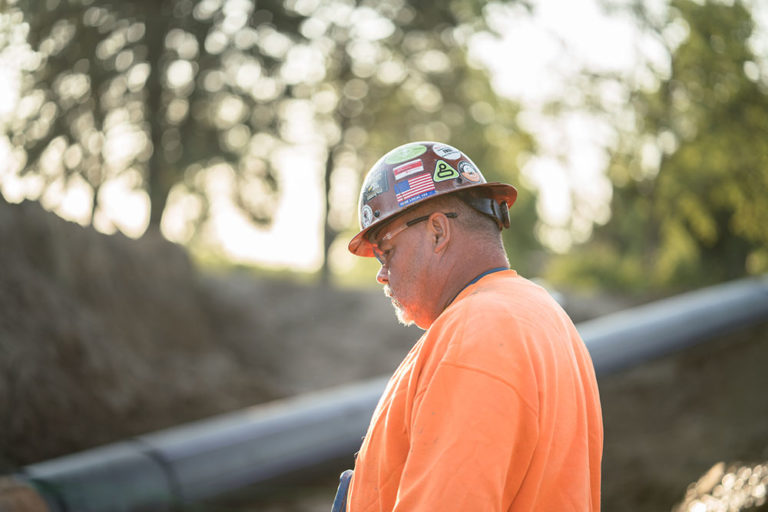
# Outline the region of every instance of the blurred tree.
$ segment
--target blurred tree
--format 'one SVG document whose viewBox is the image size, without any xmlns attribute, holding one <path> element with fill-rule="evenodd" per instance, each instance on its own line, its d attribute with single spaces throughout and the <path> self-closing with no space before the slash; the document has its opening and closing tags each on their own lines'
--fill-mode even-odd
<svg viewBox="0 0 768 512">
<path fill-rule="evenodd" d="M 635 89 L 629 102 L 634 115 L 633 130 L 623 132 L 607 171 L 614 185 L 611 222 L 597 230 L 589 243 L 556 263 L 552 270 L 561 277 L 628 289 L 687 288 L 768 271 L 768 151 L 768 77 L 760 73 L 760 64 L 768 56 L 755 54 L 750 40 L 755 25 L 749 9 L 743 2 L 671 0 L 667 17 L 655 27 L 659 39 L 668 41 L 671 66 L 667 76 L 660 77 L 656 90 Z"/>
<path fill-rule="evenodd" d="M 466 43 L 471 34 L 488 29 L 484 1 L 462 0 L 447 3 L 436 0 L 274 0 L 253 2 L 249 0 L 31 0 L 17 4 L 30 28 L 28 39 L 37 59 L 27 75 L 18 114 L 9 129 L 12 145 L 25 149 L 23 172 L 43 177 L 45 189 L 65 190 L 71 182 L 87 183 L 92 191 L 91 222 L 97 217 L 101 189 L 107 182 L 121 180 L 130 188 L 146 191 L 150 205 L 149 226 L 159 227 L 173 190 L 194 198 L 189 232 L 205 220 L 213 193 L 225 175 L 227 197 L 257 223 L 269 223 L 277 202 L 276 156 L 284 147 L 296 147 L 322 161 L 325 194 L 322 281 L 330 280 L 329 252 L 339 233 L 356 223 L 356 203 L 361 174 L 384 151 L 413 139 L 433 139 L 455 144 L 473 157 L 489 179 L 505 179 L 519 184 L 517 168 L 533 147 L 532 139 L 516 125 L 517 105 L 494 94 L 487 73 L 467 60 Z M 523 192 L 512 214 L 517 229 L 511 252 L 522 270 L 534 259 L 523 253 L 540 247 L 533 234 L 536 217 L 534 196 Z M 506 0 L 520 6 L 520 16 L 529 14 L 525 0 Z"/>
<path fill-rule="evenodd" d="M 525 154 L 533 150 L 533 140 L 517 124 L 518 105 L 495 95 L 486 72 L 467 60 L 466 43 L 471 34 L 488 29 L 482 2 L 467 0 L 446 3 L 438 0 L 403 1 L 399 0 L 350 2 L 342 0 L 331 0 L 307 15 L 302 34 L 312 43 L 325 49 L 325 78 L 310 92 L 322 131 L 326 157 L 324 182 L 326 188 L 323 281 L 328 283 L 331 273 L 331 248 L 341 232 L 350 235 L 357 227 L 357 193 L 362 172 L 387 150 L 411 140 L 438 140 L 454 144 L 473 157 L 489 179 L 504 179 L 518 183 L 518 167 Z M 510 254 L 524 271 L 532 266 L 531 250 L 540 247 L 533 234 L 536 219 L 535 200 L 523 191 L 519 203 L 512 212 L 513 220 L 520 228 Z M 528 15 L 525 4 L 519 2 L 521 15 Z"/>
<path fill-rule="evenodd" d="M 235 184 L 230 187 L 231 198 L 255 223 L 269 222 L 276 191 L 272 154 L 279 145 L 278 102 L 290 94 L 277 77 L 284 55 L 297 36 L 300 16 L 284 9 L 280 1 L 259 2 L 258 10 L 249 0 L 177 0 L 161 2 L 153 0 L 30 0 L 16 4 L 29 27 L 28 40 L 36 59 L 25 78 L 17 116 L 9 128 L 12 145 L 26 149 L 22 173 L 33 173 L 43 178 L 42 196 L 48 188 L 66 189 L 71 181 L 80 178 L 92 188 L 92 218 L 99 208 L 100 189 L 110 180 L 126 179 L 127 187 L 146 191 L 150 203 L 149 227 L 159 227 L 173 186 L 182 183 L 200 199 L 197 221 L 205 216 L 204 171 L 219 163 L 231 168 Z"/>
</svg>

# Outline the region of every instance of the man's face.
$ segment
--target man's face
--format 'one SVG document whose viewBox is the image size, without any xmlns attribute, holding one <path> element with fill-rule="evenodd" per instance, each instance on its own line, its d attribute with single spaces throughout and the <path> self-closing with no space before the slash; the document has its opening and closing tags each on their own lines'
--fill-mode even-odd
<svg viewBox="0 0 768 512">
<path fill-rule="evenodd" d="M 395 309 L 398 320 L 405 325 L 415 324 L 423 328 L 429 327 L 425 315 L 429 302 L 429 297 L 425 269 L 430 254 L 426 250 L 425 243 L 428 237 L 425 232 L 426 218 L 410 215 L 397 219 L 385 227 L 377 234 L 374 252 L 382 265 L 377 275 L 377 280 L 384 285 L 384 293 L 391 301 Z"/>
</svg>

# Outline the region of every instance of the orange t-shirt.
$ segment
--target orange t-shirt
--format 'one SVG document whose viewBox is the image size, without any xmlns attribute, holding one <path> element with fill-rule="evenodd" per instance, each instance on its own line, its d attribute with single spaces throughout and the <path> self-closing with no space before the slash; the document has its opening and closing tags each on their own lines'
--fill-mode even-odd
<svg viewBox="0 0 768 512">
<path fill-rule="evenodd" d="M 571 320 L 546 291 L 510 270 L 490 274 L 464 289 L 418 341 L 393 375 L 375 411 L 357 458 L 347 504 L 348 512 L 386 511 L 597 511 L 600 507 L 600 470 L 603 435 L 599 395 L 591 359 Z"/>
</svg>

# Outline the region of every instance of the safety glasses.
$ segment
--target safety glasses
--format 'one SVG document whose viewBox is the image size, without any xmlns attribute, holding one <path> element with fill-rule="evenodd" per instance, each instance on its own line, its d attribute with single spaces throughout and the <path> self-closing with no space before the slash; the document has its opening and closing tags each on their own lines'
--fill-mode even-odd
<svg viewBox="0 0 768 512">
<path fill-rule="evenodd" d="M 433 213 L 412 219 L 400 226 L 386 233 L 375 242 L 371 243 L 374 255 L 382 266 L 386 265 L 389 258 L 390 250 L 382 251 L 379 246 L 383 242 L 390 240 L 410 227 L 421 222 L 428 220 Z M 459 215 L 454 212 L 442 212 L 447 218 L 455 218 Z"/>
</svg>

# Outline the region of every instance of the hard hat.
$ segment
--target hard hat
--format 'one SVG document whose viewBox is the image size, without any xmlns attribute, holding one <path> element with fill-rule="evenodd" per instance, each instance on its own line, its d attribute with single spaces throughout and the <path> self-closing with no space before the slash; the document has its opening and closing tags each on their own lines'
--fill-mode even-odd
<svg viewBox="0 0 768 512">
<path fill-rule="evenodd" d="M 500 229 L 509 226 L 508 209 L 516 199 L 517 191 L 513 186 L 502 183 L 488 183 L 476 165 L 464 153 L 449 145 L 431 141 L 410 142 L 391 150 L 375 163 L 364 179 L 359 198 L 359 219 L 361 230 L 350 241 L 348 248 L 353 254 L 369 257 L 374 255 L 369 235 L 378 227 L 416 205 L 445 194 L 458 193 L 459 197 L 472 207 L 495 220 Z"/>
</svg>

